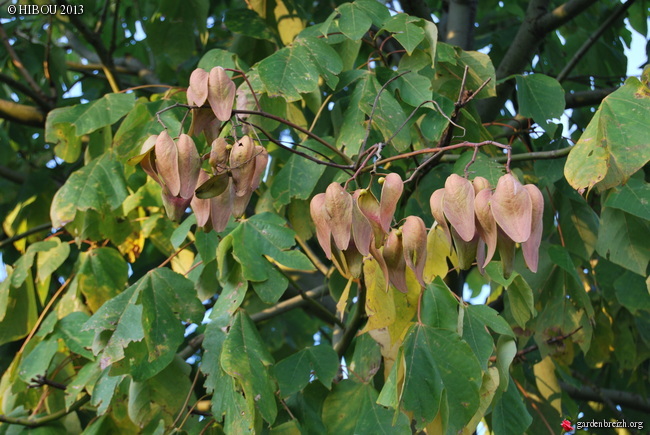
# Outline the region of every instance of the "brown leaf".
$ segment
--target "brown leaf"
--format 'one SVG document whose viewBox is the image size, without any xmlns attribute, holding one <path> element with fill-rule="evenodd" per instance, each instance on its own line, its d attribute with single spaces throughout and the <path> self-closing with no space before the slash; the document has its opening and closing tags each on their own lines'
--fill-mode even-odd
<svg viewBox="0 0 650 435">
<path fill-rule="evenodd" d="M 230 154 L 230 167 L 235 195 L 239 197 L 243 196 L 251 192 L 251 186 L 252 176 L 255 170 L 254 156 L 255 146 L 252 140 L 249 136 L 243 136 L 239 141 L 234 144 Z"/>
<path fill-rule="evenodd" d="M 504 174 L 499 180 L 491 201 L 491 206 L 492 212 L 496 221 L 502 229 L 514 242 L 519 243 L 526 241 L 530 238 L 532 217 L 532 204 L 529 193 L 517 179 L 511 174 Z"/>
<path fill-rule="evenodd" d="M 423 273 L 427 255 L 427 234 L 426 227 L 422 219 L 416 216 L 408 216 L 402 228 L 402 239 L 404 254 L 404 258 L 407 266 L 413 270 L 420 284 L 424 286 Z"/>
<path fill-rule="evenodd" d="M 361 189 L 355 191 L 352 197 L 352 232 L 354 243 L 359 252 L 364 256 L 369 254 L 370 245 L 372 242 L 373 230 L 371 224 L 362 212 L 359 207 L 358 201 L 362 191 Z"/>
<path fill-rule="evenodd" d="M 156 169 L 166 188 L 172 196 L 179 196 L 181 183 L 180 179 L 178 163 L 178 150 L 176 145 L 173 140 L 169 135 L 165 129 L 158 137 L 155 144 L 155 149 Z"/>
<path fill-rule="evenodd" d="M 477 230 L 481 239 L 484 241 L 487 246 L 487 251 L 479 264 L 481 268 L 484 268 L 491 260 L 496 250 L 497 244 L 497 225 L 490 208 L 490 202 L 492 195 L 491 189 L 483 189 L 475 196 L 475 211 L 477 222 Z"/>
<path fill-rule="evenodd" d="M 445 191 L 443 201 L 443 207 L 444 213 L 449 222 L 457 232 L 461 239 L 467 242 L 471 241 L 474 237 L 475 233 L 474 202 L 475 193 L 472 183 L 468 180 L 453 173 L 445 182 Z"/>
<path fill-rule="evenodd" d="M 208 89 L 208 94 L 207 99 L 215 115 L 220 121 L 224 122 L 229 120 L 232 113 L 232 109 L 236 93 L 236 85 L 230 78 L 222 67 L 213 67 L 209 74 Z"/>
<path fill-rule="evenodd" d="M 331 259 L 332 254 L 331 245 L 331 229 L 328 221 L 329 217 L 325 208 L 325 193 L 320 193 L 313 197 L 310 203 L 310 214 L 316 229 L 317 238 L 327 258 Z"/>
<path fill-rule="evenodd" d="M 196 147 L 191 137 L 185 134 L 181 134 L 177 142 L 179 157 L 180 192 L 181 198 L 192 199 L 197 183 L 202 161 L 199 155 Z"/>
<path fill-rule="evenodd" d="M 537 272 L 539 254 L 539 250 L 543 229 L 544 198 L 540 190 L 534 185 L 528 185 L 524 186 L 530 196 L 532 205 L 532 212 L 531 233 L 529 239 L 522 243 L 522 249 L 525 261 L 529 269 L 533 272 Z"/>
<path fill-rule="evenodd" d="M 352 214 L 352 197 L 340 184 L 333 182 L 327 187 L 325 195 L 325 208 L 330 219 L 329 223 L 334 241 L 337 247 L 343 251 L 348 247 L 351 236 Z"/>
<path fill-rule="evenodd" d="M 195 214 L 197 222 L 197 226 L 201 227 L 205 227 L 208 222 L 210 222 L 210 199 L 202 199 L 198 194 L 198 188 L 197 190 L 197 195 L 192 198 L 191 203 L 191 207 Z M 205 184 L 210 178 L 209 174 L 203 170 L 200 170 L 198 180 L 198 184 L 201 186 Z"/>
<path fill-rule="evenodd" d="M 403 182 L 400 176 L 395 173 L 390 173 L 385 178 L 383 184 L 380 202 L 380 219 L 382 227 L 385 232 L 389 231 L 397 205 L 403 191 Z"/>
<path fill-rule="evenodd" d="M 408 293 L 408 288 L 406 282 L 406 265 L 403 250 L 402 237 L 398 230 L 393 229 L 389 234 L 384 246 L 383 255 L 387 268 L 390 281 L 393 286 L 403 293 Z"/>
<path fill-rule="evenodd" d="M 196 68 L 191 74 L 189 81 L 189 86 L 187 90 L 187 96 L 188 104 L 191 105 L 202 106 L 205 102 L 208 96 L 208 85 L 209 73 L 200 68 Z"/>
<path fill-rule="evenodd" d="M 447 238 L 450 247 L 452 243 L 450 230 L 444 215 L 443 202 L 445 193 L 445 189 L 441 188 L 434 191 L 430 198 L 430 207 L 434 218 L 438 224 L 443 230 Z"/>
</svg>

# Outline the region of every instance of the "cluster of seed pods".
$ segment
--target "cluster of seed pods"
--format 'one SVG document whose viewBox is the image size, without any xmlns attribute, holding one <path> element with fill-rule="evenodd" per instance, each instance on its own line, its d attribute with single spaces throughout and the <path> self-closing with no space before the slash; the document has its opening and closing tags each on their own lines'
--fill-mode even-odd
<svg viewBox="0 0 650 435">
<path fill-rule="evenodd" d="M 464 178 L 454 174 L 447 178 L 444 188 L 436 190 L 431 196 L 430 203 L 432 214 L 445 233 L 449 242 L 453 239 L 461 269 L 468 269 L 476 259 L 480 271 L 490 262 L 498 248 L 506 277 L 513 269 L 515 245 L 520 242 L 526 264 L 531 271 L 537 272 L 538 254 L 543 228 L 542 222 L 544 202 L 543 195 L 535 185 L 522 185 L 512 174 L 508 173 L 499 178 L 496 189 L 492 189 L 487 179 L 478 176 L 471 182 Z"/>
<path fill-rule="evenodd" d="M 386 280 L 403 292 L 407 292 L 406 279 L 406 268 L 413 270 L 418 280 L 423 283 L 423 272 L 426 259 L 426 229 L 423 220 L 416 216 L 409 216 L 399 229 L 391 229 L 393 217 L 399 200 L 403 191 L 403 182 L 399 174 L 391 173 L 384 177 L 380 201 L 368 189 L 359 189 L 350 194 L 338 183 L 331 183 L 325 191 L 313 197 L 310 206 L 310 212 L 316 227 L 317 238 L 327 257 L 333 260 L 339 269 L 357 278 L 361 273 L 363 256 L 372 255 L 383 270 Z"/>
<path fill-rule="evenodd" d="M 217 137 L 222 123 L 231 119 L 236 86 L 222 67 L 214 67 L 209 73 L 201 69 L 194 70 L 190 78 L 190 85 L 187 91 L 188 104 L 194 105 L 191 131 L 196 135 L 203 131 L 211 146 L 208 158 L 209 172 L 202 168 L 203 161 L 192 138 L 186 134 L 181 134 L 175 141 L 166 131 L 148 138 L 143 145 L 140 154 L 129 161 L 133 164 L 140 163 L 142 167 L 162 188 L 162 200 L 169 219 L 179 220 L 190 205 L 196 216 L 198 226 L 223 232 L 231 215 L 237 217 L 243 214 L 255 189 L 259 186 L 260 180 L 268 161 L 268 154 L 265 148 L 256 144 L 247 134 L 230 144 L 224 137 Z M 207 100 L 211 109 L 201 109 Z"/>
</svg>

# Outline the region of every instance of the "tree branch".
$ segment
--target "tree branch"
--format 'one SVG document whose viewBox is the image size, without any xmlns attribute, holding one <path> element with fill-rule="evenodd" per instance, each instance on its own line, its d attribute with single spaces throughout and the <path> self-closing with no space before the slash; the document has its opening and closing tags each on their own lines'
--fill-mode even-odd
<svg viewBox="0 0 650 435">
<path fill-rule="evenodd" d="M 37 104 L 45 111 L 49 111 L 52 107 L 47 103 L 43 101 L 40 95 L 29 87 L 22 83 L 15 80 L 11 77 L 5 74 L 0 73 L 0 82 L 3 82 L 7 84 L 14 90 L 22 93 L 33 100 Z"/>
<path fill-rule="evenodd" d="M 10 168 L 0 164 L 0 176 L 8 180 L 18 184 L 23 184 L 27 178 L 23 174 Z"/>
<path fill-rule="evenodd" d="M 20 425 L 32 428 L 42 426 L 53 421 L 55 421 L 79 409 L 90 400 L 90 396 L 86 394 L 74 403 L 67 409 L 64 408 L 54 413 L 36 418 L 31 417 L 23 418 L 12 417 L 5 415 L 0 415 L 0 422 L 4 422 L 10 424 Z"/>
<path fill-rule="evenodd" d="M 602 403 L 608 401 L 618 405 L 650 414 L 650 402 L 641 395 L 624 391 L 609 389 L 597 389 L 592 387 L 584 386 L 580 388 L 564 382 L 560 380 L 560 386 L 564 392 L 573 398 L 578 400 L 593 401 Z"/>
<path fill-rule="evenodd" d="M 450 0 L 447 18 L 445 36 L 445 41 L 450 44 L 459 46 L 464 50 L 471 50 L 473 45 L 474 23 L 477 5 L 477 0 Z"/>
<path fill-rule="evenodd" d="M 10 121 L 34 127 L 44 128 L 45 124 L 45 116 L 43 112 L 36 107 L 17 103 L 8 100 L 0 99 L 0 118 L 6 119 Z"/>
<path fill-rule="evenodd" d="M 324 295 L 328 292 L 328 288 L 325 284 L 304 292 L 304 294 L 296 296 L 281 302 L 271 307 L 251 315 L 251 319 L 255 324 L 272 318 L 299 307 L 310 304 L 307 298 L 315 299 Z M 187 346 L 177 353 L 182 359 L 186 359 L 193 355 L 202 344 L 204 338 L 204 334 L 199 334 L 190 341 Z"/>
<path fill-rule="evenodd" d="M 47 230 L 52 229 L 52 225 L 49 221 L 48 223 L 43 224 L 33 227 L 26 231 L 4 240 L 0 241 L 0 249 L 7 245 L 36 233 Z"/>
<path fill-rule="evenodd" d="M 565 107 L 568 109 L 600 104 L 603 99 L 618 88 L 607 88 L 605 89 L 600 89 L 570 93 L 565 94 Z"/>
<path fill-rule="evenodd" d="M 424 0 L 401 0 L 400 3 L 404 11 L 409 15 L 425 19 L 431 21 L 431 11 L 426 1 Z"/>
<path fill-rule="evenodd" d="M 545 34 L 557 29 L 564 24 L 577 16 L 590 6 L 598 2 L 598 0 L 570 0 L 565 3 L 557 7 L 553 10 L 540 17 L 536 24 L 537 31 Z"/>
<path fill-rule="evenodd" d="M 564 81 L 568 75 L 586 53 L 606 30 L 610 26 L 615 22 L 620 19 L 630 6 L 635 3 L 635 0 L 629 0 L 623 4 L 618 4 L 615 9 L 594 33 L 590 35 L 588 39 L 583 44 L 573 56 L 556 78 L 560 82 Z"/>
</svg>

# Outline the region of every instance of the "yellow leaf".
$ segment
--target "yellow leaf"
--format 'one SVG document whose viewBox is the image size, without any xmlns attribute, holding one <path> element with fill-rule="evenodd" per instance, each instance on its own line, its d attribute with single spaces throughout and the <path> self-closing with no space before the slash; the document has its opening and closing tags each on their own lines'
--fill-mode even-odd
<svg viewBox="0 0 650 435">
<path fill-rule="evenodd" d="M 274 14 L 276 19 L 278 30 L 282 43 L 286 45 L 290 44 L 294 39 L 305 27 L 301 19 L 294 13 L 289 12 L 285 4 L 280 0 L 276 0 L 276 6 L 274 9 Z"/>
<path fill-rule="evenodd" d="M 341 320 L 343 317 L 345 308 L 349 297 L 350 289 L 353 281 L 354 280 L 350 277 L 342 294 L 336 306 L 337 310 L 337 313 L 339 313 Z"/>
<path fill-rule="evenodd" d="M 195 256 L 193 252 L 187 249 L 183 249 L 173 258 L 171 262 L 172 270 L 180 274 L 185 274 L 189 271 L 193 264 Z"/>
<path fill-rule="evenodd" d="M 386 291 L 386 285 L 384 275 L 376 260 L 369 258 L 364 263 L 364 275 L 366 287 L 366 312 L 369 318 L 368 322 L 360 333 L 364 333 L 373 330 L 387 327 L 393 324 L 396 318 L 396 312 L 392 286 Z"/>
<path fill-rule="evenodd" d="M 395 320 L 388 328 L 390 335 L 392 345 L 401 340 L 410 326 L 417 310 L 417 306 L 419 295 L 422 289 L 412 269 L 406 268 L 406 281 L 408 292 L 402 293 L 391 287 L 390 291 L 393 292 L 396 316 Z"/>
<path fill-rule="evenodd" d="M 438 276 L 444 278 L 448 272 L 449 268 L 447 264 L 448 257 L 454 267 L 458 267 L 458 261 L 456 253 L 452 249 L 451 245 L 444 232 L 441 226 L 437 226 L 430 231 L 427 237 L 427 259 L 424 270 L 424 279 L 425 283 L 430 283 Z"/>
</svg>

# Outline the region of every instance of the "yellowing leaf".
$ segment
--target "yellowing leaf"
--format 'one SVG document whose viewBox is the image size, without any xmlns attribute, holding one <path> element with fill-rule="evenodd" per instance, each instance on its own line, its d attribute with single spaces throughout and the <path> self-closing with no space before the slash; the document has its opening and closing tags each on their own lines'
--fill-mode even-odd
<svg viewBox="0 0 650 435">
<path fill-rule="evenodd" d="M 430 230 L 427 239 L 427 259 L 425 264 L 423 276 L 425 283 L 431 283 L 437 276 L 444 278 L 448 272 L 449 268 L 447 262 L 449 258 L 454 267 L 458 267 L 458 259 L 456 254 L 452 249 L 450 241 L 447 237 L 444 230 L 440 225 Z"/>
<path fill-rule="evenodd" d="M 394 323 L 396 317 L 395 302 L 393 296 L 393 291 L 391 287 L 386 292 L 386 285 L 383 273 L 376 260 L 370 258 L 365 261 L 363 269 L 366 288 L 366 312 L 369 318 L 368 322 L 360 333 L 364 333 L 368 331 L 387 327 Z"/>
</svg>

